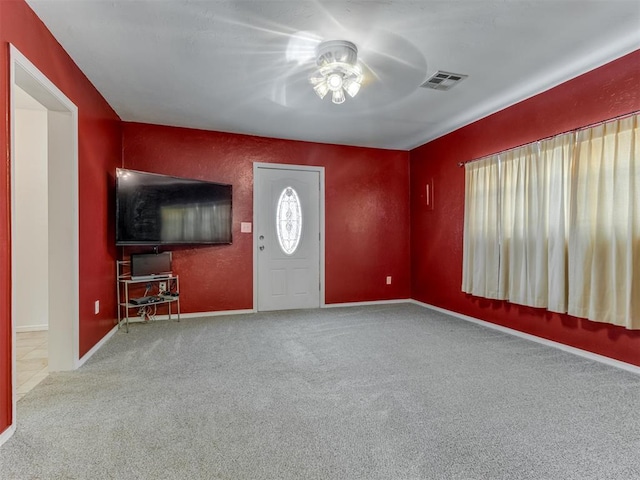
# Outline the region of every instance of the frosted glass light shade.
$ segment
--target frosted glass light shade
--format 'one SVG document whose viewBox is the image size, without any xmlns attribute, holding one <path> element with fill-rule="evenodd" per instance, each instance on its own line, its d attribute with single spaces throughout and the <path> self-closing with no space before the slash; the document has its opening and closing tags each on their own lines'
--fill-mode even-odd
<svg viewBox="0 0 640 480">
<path fill-rule="evenodd" d="M 345 96 L 342 87 L 341 89 L 335 90 L 332 95 L 332 100 L 334 104 L 340 104 L 344 102 L 346 97 Z"/>
<path fill-rule="evenodd" d="M 318 96 L 322 99 L 323 99 L 330 89 L 325 81 L 314 86 L 314 90 Z"/>
</svg>

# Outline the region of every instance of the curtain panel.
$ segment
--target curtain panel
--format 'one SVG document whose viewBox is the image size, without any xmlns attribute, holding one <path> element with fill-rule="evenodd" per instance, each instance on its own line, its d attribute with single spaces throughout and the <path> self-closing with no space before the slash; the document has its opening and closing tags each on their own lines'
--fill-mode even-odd
<svg viewBox="0 0 640 480">
<path fill-rule="evenodd" d="M 462 291 L 474 295 L 521 304 L 636 329 L 640 328 L 640 176 L 640 133 L 637 115 L 579 131 L 563 134 L 465 164 L 465 206 Z"/>
<path fill-rule="evenodd" d="M 504 299 L 503 288 L 500 282 L 500 240 L 499 171 L 500 163 L 497 157 L 491 157 L 467 164 L 465 179 L 465 192 L 463 266 L 463 273 L 462 290 L 477 296 L 494 299 Z"/>
<path fill-rule="evenodd" d="M 568 314 L 636 329 L 640 329 L 640 132 L 638 126 L 638 114 L 631 117 L 611 122 L 579 132 L 572 172 L 572 199 L 570 217 L 569 260 L 569 285 Z"/>
</svg>

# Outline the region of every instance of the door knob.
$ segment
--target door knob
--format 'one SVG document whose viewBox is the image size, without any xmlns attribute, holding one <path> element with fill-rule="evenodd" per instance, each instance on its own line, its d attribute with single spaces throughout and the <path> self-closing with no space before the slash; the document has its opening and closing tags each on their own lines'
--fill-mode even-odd
<svg viewBox="0 0 640 480">
<path fill-rule="evenodd" d="M 258 248 L 262 251 L 263 251 L 265 247 L 263 246 L 265 245 L 262 245 Z"/>
<path fill-rule="evenodd" d="M 259 238 L 259 240 L 264 240 L 264 235 L 260 235 Z"/>
</svg>

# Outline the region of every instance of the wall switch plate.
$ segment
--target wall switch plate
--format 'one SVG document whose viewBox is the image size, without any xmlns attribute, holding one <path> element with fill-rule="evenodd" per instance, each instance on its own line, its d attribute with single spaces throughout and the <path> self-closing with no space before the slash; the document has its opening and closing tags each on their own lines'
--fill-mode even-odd
<svg viewBox="0 0 640 480">
<path fill-rule="evenodd" d="M 94 304 L 94 314 L 98 314 L 100 310 L 100 301 L 98 300 L 96 300 Z"/>
<path fill-rule="evenodd" d="M 387 276 L 386 279 L 386 284 L 389 285 L 392 283 L 392 276 Z"/>
<path fill-rule="evenodd" d="M 159 289 L 161 293 L 168 291 L 167 290 L 167 283 L 165 282 L 159 282 Z"/>
<path fill-rule="evenodd" d="M 241 222 L 241 233 L 251 233 L 252 231 L 252 223 L 250 222 Z"/>
</svg>

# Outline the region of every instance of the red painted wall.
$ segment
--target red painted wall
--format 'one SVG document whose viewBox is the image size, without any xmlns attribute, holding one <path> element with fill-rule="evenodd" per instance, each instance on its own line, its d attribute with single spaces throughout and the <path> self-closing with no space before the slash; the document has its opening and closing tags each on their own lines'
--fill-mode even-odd
<svg viewBox="0 0 640 480">
<path fill-rule="evenodd" d="M 79 108 L 79 146 L 80 288 L 80 352 L 81 356 L 97 343 L 113 326 L 116 315 L 114 286 L 116 249 L 113 244 L 112 209 L 109 196 L 111 179 L 109 175 L 121 161 L 121 126 L 119 118 L 23 0 L 1 0 L 0 5 L 0 148 L 2 154 L 2 167 L 0 171 L 0 433 L 10 425 L 12 415 L 11 368 L 11 318 L 10 224 L 9 59 L 9 43 L 14 45 Z M 95 300 L 101 300 L 101 314 L 94 315 L 93 306 Z"/>
<path fill-rule="evenodd" d="M 413 299 L 634 364 L 640 366 L 640 331 L 628 331 L 622 328 L 499 301 L 482 299 L 461 293 L 464 190 L 464 169 L 457 166 L 457 162 L 470 160 L 559 133 L 640 109 L 640 50 L 433 141 L 412 151 L 410 155 L 412 295 Z M 435 195 L 434 210 L 427 210 L 425 203 L 425 184 L 433 178 Z"/>
<path fill-rule="evenodd" d="M 124 163 L 126 168 L 233 184 L 233 245 L 190 248 L 173 248 L 175 270 L 180 275 L 181 291 L 181 308 L 186 312 L 200 312 L 253 308 L 253 235 L 240 233 L 240 221 L 253 222 L 253 162 L 278 163 L 324 166 L 326 195 L 326 303 L 333 303 L 408 298 L 410 294 L 409 238 L 405 234 L 409 227 L 409 195 L 408 152 L 319 144 L 125 122 L 123 129 Z M 386 275 L 394 277 L 391 285 L 386 285 Z"/>
</svg>

